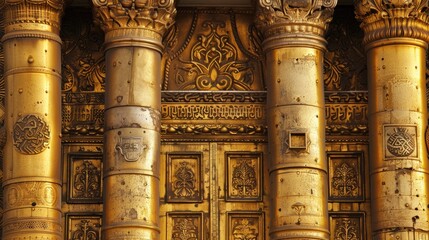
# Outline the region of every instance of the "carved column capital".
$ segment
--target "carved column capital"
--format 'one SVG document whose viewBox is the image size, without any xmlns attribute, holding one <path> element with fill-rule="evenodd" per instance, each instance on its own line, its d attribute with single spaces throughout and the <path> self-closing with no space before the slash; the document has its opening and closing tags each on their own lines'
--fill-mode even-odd
<svg viewBox="0 0 429 240">
<path fill-rule="evenodd" d="M 326 42 L 323 37 L 334 12 L 334 8 L 337 4 L 337 0 L 259 0 L 257 11 L 256 26 L 262 31 L 265 38 L 265 46 L 268 41 L 272 41 L 276 39 L 293 38 L 296 44 L 315 44 L 323 48 Z"/>
<path fill-rule="evenodd" d="M 5 26 L 5 30 L 6 36 L 9 32 L 22 30 L 39 31 L 46 31 L 59 34 L 61 17 L 64 9 L 64 0 L 0 0 L 0 9 L 4 12 Z M 27 35 L 32 35 L 28 33 Z"/>
<path fill-rule="evenodd" d="M 135 45 L 139 43 L 147 43 L 144 45 L 158 45 L 157 49 L 161 47 L 162 37 L 165 32 L 174 22 L 176 11 L 174 4 L 174 0 L 92 0 L 94 7 L 96 23 L 97 21 L 106 34 L 105 42 L 110 46 L 120 44 L 120 42 L 128 42 L 127 45 Z"/>
<path fill-rule="evenodd" d="M 419 39 L 425 42 L 429 42 L 429 31 L 428 27 L 429 21 L 428 0 L 357 0 L 355 3 L 355 13 L 358 20 L 362 21 L 361 26 L 365 34 L 364 39 L 364 44 L 385 38 L 402 37 Z"/>
</svg>

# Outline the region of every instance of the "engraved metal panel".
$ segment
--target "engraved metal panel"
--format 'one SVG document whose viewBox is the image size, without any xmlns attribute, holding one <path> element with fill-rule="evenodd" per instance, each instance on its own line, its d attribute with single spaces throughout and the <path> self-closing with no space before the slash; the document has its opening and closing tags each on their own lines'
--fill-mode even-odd
<svg viewBox="0 0 429 240">
<path fill-rule="evenodd" d="M 203 197 L 202 183 L 202 173 L 201 169 L 202 153 L 168 153 L 167 158 L 167 202 L 201 202 Z"/>
<path fill-rule="evenodd" d="M 203 224 L 203 214 L 199 212 L 168 212 L 167 215 L 167 239 L 176 240 L 202 240 L 204 235 Z"/>
<path fill-rule="evenodd" d="M 101 232 L 102 218 L 101 213 L 94 215 L 80 214 L 76 214 L 70 213 L 72 214 L 66 214 L 66 240 L 101 240 Z"/>
<path fill-rule="evenodd" d="M 364 213 L 337 213 L 333 214 L 330 214 L 330 229 L 331 235 L 330 240 L 361 240 L 365 239 L 365 234 L 366 236 L 364 225 L 365 218 L 364 217 Z"/>
<path fill-rule="evenodd" d="M 228 212 L 227 229 L 227 235 L 225 239 L 232 240 L 260 240 L 264 239 L 264 214 L 260 212 Z"/>
<path fill-rule="evenodd" d="M 226 191 L 227 191 L 226 198 L 227 201 L 261 201 L 262 199 L 262 153 L 228 152 L 225 153 L 226 159 L 226 166 L 227 170 L 226 177 L 226 184 L 227 182 Z"/>
<path fill-rule="evenodd" d="M 49 146 L 50 132 L 49 126 L 43 118 L 39 116 L 30 114 L 22 117 L 17 120 L 13 128 L 13 142 L 16 150 L 21 153 L 26 154 L 37 154 L 43 152 Z"/>
<path fill-rule="evenodd" d="M 385 159 L 390 159 L 413 158 L 418 158 L 417 137 L 417 125 L 405 125 L 385 124 L 384 127 L 384 131 L 383 135 L 384 139 L 384 155 Z"/>
<path fill-rule="evenodd" d="M 86 153 L 72 153 L 68 154 L 68 182 L 67 201 L 70 203 L 102 203 L 102 157 L 101 153 L 94 153 L 88 152 Z"/>
<path fill-rule="evenodd" d="M 329 172 L 329 199 L 337 201 L 360 201 L 364 199 L 363 178 L 363 152 L 328 152 Z"/>
</svg>

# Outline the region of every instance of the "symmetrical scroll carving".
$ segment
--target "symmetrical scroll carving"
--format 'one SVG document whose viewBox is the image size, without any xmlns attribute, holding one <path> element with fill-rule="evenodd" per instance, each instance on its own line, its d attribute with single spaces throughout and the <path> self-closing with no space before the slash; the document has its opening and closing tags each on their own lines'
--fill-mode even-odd
<svg viewBox="0 0 429 240">
<path fill-rule="evenodd" d="M 427 28 L 427 24 L 429 23 L 429 15 L 427 10 L 428 4 L 428 0 L 418 0 L 414 1 L 408 0 L 400 0 L 396 1 L 386 0 L 360 0 L 355 2 L 355 12 L 358 20 L 362 21 L 361 27 L 364 31 L 365 35 L 364 40 L 364 44 L 380 39 L 396 37 L 403 37 L 416 38 L 426 42 L 429 40 L 429 36 Z"/>
<path fill-rule="evenodd" d="M 363 156 L 361 152 L 328 152 L 329 170 L 329 196 L 330 200 L 349 201 L 363 200 L 363 175 L 362 177 Z"/>
<path fill-rule="evenodd" d="M 262 214 L 256 213 L 239 213 L 230 212 L 228 215 L 228 233 L 229 239 L 238 240 L 260 240 L 265 239 L 264 234 L 263 224 L 264 219 Z"/>
<path fill-rule="evenodd" d="M 131 29 L 137 28 L 148 29 L 160 35 L 154 38 L 160 38 L 163 34 L 170 26 L 173 23 L 176 12 L 174 5 L 174 0 L 137 0 L 133 1 L 129 0 L 92 0 L 93 4 L 95 5 L 96 13 L 95 19 L 100 23 L 102 28 L 106 33 L 114 29 L 127 28 Z"/>
<path fill-rule="evenodd" d="M 168 165 L 167 186 L 167 202 L 198 202 L 202 201 L 202 188 L 201 181 L 202 177 L 201 166 L 202 159 L 201 158 L 201 154 L 197 153 L 193 154 L 177 153 L 169 153 L 167 161 Z"/>
<path fill-rule="evenodd" d="M 13 142 L 16 150 L 24 154 L 37 154 L 45 150 L 49 145 L 50 134 L 50 130 L 48 125 L 44 119 L 36 115 L 29 114 L 22 117 L 17 120 L 13 128 Z"/>
<path fill-rule="evenodd" d="M 349 214 L 351 215 L 343 214 L 334 214 L 330 216 L 331 222 L 331 239 L 340 240 L 363 240 L 365 235 L 364 232 L 364 228 L 363 224 L 364 222 L 363 215 L 359 213 L 360 214 Z"/>
<path fill-rule="evenodd" d="M 261 199 L 261 181 L 262 177 L 261 174 L 262 158 L 261 154 L 257 153 L 250 153 L 246 154 L 242 153 L 235 153 L 231 152 L 226 154 L 227 166 L 227 200 L 234 201 L 259 200 Z"/>
<path fill-rule="evenodd" d="M 68 227 L 67 235 L 67 239 L 74 240 L 101 240 L 101 216 L 93 216 L 77 215 L 73 215 L 67 214 L 67 229 Z"/>
<path fill-rule="evenodd" d="M 319 36 L 323 36 L 327 27 L 327 25 L 332 19 L 333 10 L 337 3 L 337 0 L 326 0 L 322 1 L 316 0 L 300 0 L 296 1 L 286 0 L 260 0 L 259 3 L 257 17 L 257 25 L 264 31 L 264 35 L 266 38 L 281 33 L 311 33 Z M 301 26 L 299 27 L 293 27 L 295 26 Z"/>
<path fill-rule="evenodd" d="M 251 13 L 235 11 L 208 10 L 188 12 L 193 15 L 192 21 L 184 15 L 178 15 L 176 23 L 183 27 L 170 29 L 164 43 L 167 47 L 164 57 L 165 64 L 164 69 L 165 82 L 163 86 L 164 90 L 211 90 L 262 90 L 262 83 L 260 60 L 260 39 L 249 17 Z M 247 27 L 247 32 L 243 26 L 237 27 L 237 21 Z"/>
<path fill-rule="evenodd" d="M 168 213 L 167 225 L 167 238 L 174 240 L 193 240 L 202 239 L 203 235 L 202 214 L 198 213 L 194 213 L 188 212 L 190 213 Z"/>
</svg>

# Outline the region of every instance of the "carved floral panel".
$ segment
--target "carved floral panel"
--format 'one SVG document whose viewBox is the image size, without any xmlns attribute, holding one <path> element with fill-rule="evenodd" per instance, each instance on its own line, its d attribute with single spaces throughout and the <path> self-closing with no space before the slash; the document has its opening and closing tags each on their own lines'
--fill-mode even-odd
<svg viewBox="0 0 429 240">
<path fill-rule="evenodd" d="M 262 177 L 262 153 L 254 153 L 232 152 L 226 152 L 226 161 L 227 171 L 226 178 L 227 186 L 226 188 L 227 192 L 226 197 L 228 201 L 262 201 Z"/>
<path fill-rule="evenodd" d="M 264 214 L 259 212 L 228 212 L 227 233 L 227 238 L 225 239 L 232 240 L 264 240 Z"/>
<path fill-rule="evenodd" d="M 166 53 L 164 57 L 164 90 L 227 90 L 263 90 L 261 63 L 260 36 L 253 26 L 253 15 L 251 11 L 217 10 L 194 10 L 179 10 L 176 19 L 176 23 L 167 34 L 165 39 Z"/>
<path fill-rule="evenodd" d="M 330 240 L 361 240 L 365 239 L 364 218 L 364 213 L 354 213 L 350 214 L 344 213 L 340 213 L 336 214 L 330 214 L 330 231 L 331 235 Z"/>
<path fill-rule="evenodd" d="M 202 240 L 204 235 L 203 224 L 203 214 L 198 212 L 168 212 L 167 215 L 167 239 L 176 240 Z"/>
<path fill-rule="evenodd" d="M 363 171 L 363 154 L 360 152 L 328 152 L 329 170 L 329 199 L 339 201 L 350 201 L 363 200 L 363 179 L 362 175 Z"/>
<path fill-rule="evenodd" d="M 98 203 L 102 202 L 102 157 L 101 153 L 72 153 L 68 155 L 68 167 L 69 165 L 68 174 L 68 187 L 67 196 L 68 202 L 73 203 Z"/>
<path fill-rule="evenodd" d="M 101 232 L 102 218 L 101 214 L 96 215 L 66 214 L 66 224 L 67 230 L 66 232 L 67 240 L 101 240 Z"/>
<path fill-rule="evenodd" d="M 202 182 L 201 159 L 202 155 L 199 153 L 169 153 L 167 160 L 167 182 L 167 202 L 201 202 L 203 197 L 202 186 Z"/>
</svg>

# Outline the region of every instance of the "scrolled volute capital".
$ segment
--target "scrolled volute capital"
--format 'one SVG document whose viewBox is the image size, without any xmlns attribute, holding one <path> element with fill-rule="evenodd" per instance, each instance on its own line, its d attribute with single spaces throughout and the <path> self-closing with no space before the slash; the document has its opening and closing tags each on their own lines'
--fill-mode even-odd
<svg viewBox="0 0 429 240">
<path fill-rule="evenodd" d="M 47 25 L 51 26 L 53 32 L 58 33 L 60 28 L 61 19 L 64 9 L 64 4 L 65 4 L 63 0 L 0 0 L 0 10 L 4 12 L 5 28 L 5 33 L 19 29 L 24 30 L 37 30 L 34 24 Z M 32 24 L 31 29 L 26 29 L 25 24 L 28 23 Z M 13 27 L 13 25 L 17 25 L 20 27 Z M 41 29 L 46 29 L 45 27 L 41 27 Z"/>
<path fill-rule="evenodd" d="M 328 24 L 332 19 L 334 8 L 337 4 L 337 0 L 259 0 L 256 23 L 257 27 L 263 32 L 265 39 L 280 34 L 308 34 L 323 37 L 328 26 Z"/>
<path fill-rule="evenodd" d="M 402 37 L 414 38 L 429 42 L 429 27 L 428 29 L 429 19 L 428 0 L 357 0 L 355 3 L 355 13 L 358 20 L 362 22 L 360 26 L 363 30 L 365 35 L 363 40 L 365 44 L 378 40 L 387 38 Z"/>
<path fill-rule="evenodd" d="M 95 20 L 108 35 L 110 33 L 115 36 L 112 38 L 120 38 L 120 34 L 137 37 L 141 36 L 151 38 L 157 41 L 161 41 L 163 35 L 166 31 L 174 22 L 174 18 L 176 14 L 176 10 L 174 4 L 174 0 L 92 0 L 93 4 L 94 4 Z"/>
</svg>

